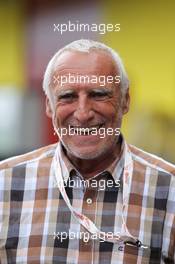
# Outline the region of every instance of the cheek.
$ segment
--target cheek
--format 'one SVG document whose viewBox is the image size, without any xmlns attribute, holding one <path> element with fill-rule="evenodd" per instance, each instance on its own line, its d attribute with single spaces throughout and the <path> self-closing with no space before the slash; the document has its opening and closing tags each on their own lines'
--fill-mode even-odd
<svg viewBox="0 0 175 264">
<path fill-rule="evenodd" d="M 92 103 L 91 106 L 91 108 L 94 112 L 95 113 L 94 118 L 98 116 L 100 116 L 104 118 L 110 122 L 115 121 L 118 116 L 118 108 L 116 102 L 113 101 L 115 100 L 110 100 L 108 101 L 103 102 L 101 101 L 97 102 L 97 101 Z M 69 118 L 73 118 L 73 115 L 77 108 L 77 105 L 73 103 L 74 104 L 57 105 L 56 108 L 56 118 L 59 125 L 63 125 L 65 122 L 69 120 Z"/>
<path fill-rule="evenodd" d="M 97 112 L 101 113 L 102 115 L 106 117 L 106 119 L 110 120 L 114 120 L 118 115 L 118 108 L 115 103 L 108 101 L 110 102 L 104 102 L 98 105 L 98 108 L 96 108 Z"/>
<path fill-rule="evenodd" d="M 70 105 L 59 105 L 61 106 L 57 106 L 56 111 L 56 115 L 57 121 L 60 123 L 58 124 L 63 124 L 69 117 L 70 116 L 73 114 L 74 110 L 72 106 Z"/>
</svg>

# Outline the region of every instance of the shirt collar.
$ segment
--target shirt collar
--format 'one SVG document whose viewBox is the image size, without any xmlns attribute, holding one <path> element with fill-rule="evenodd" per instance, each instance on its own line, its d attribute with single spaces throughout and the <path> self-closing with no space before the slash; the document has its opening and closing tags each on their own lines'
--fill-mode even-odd
<svg viewBox="0 0 175 264">
<path fill-rule="evenodd" d="M 107 172 L 111 174 L 115 182 L 120 179 L 124 166 L 125 156 L 125 141 L 122 135 L 120 135 L 121 144 L 121 148 L 119 156 L 114 160 L 110 166 L 100 173 L 92 177 L 94 178 L 105 172 Z M 58 144 L 60 144 L 60 155 L 61 167 L 63 174 L 63 179 L 66 184 L 70 175 L 74 170 L 76 174 L 81 176 L 82 177 L 81 175 L 75 167 L 68 158 L 65 153 L 65 151 L 63 146 L 60 141 Z"/>
</svg>

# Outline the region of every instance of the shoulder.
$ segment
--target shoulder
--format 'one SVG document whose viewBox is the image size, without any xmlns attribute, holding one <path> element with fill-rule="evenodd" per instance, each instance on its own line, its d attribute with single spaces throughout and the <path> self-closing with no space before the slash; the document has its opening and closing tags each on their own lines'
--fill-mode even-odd
<svg viewBox="0 0 175 264">
<path fill-rule="evenodd" d="M 39 161 L 43 159 L 47 159 L 54 156 L 53 155 L 53 154 L 56 147 L 56 144 L 52 144 L 32 151 L 18 156 L 12 157 L 0 162 L 0 171 L 7 169 L 11 169 L 20 165 L 23 166 L 30 163 Z"/>
<path fill-rule="evenodd" d="M 147 152 L 132 145 L 128 145 L 134 163 L 135 173 L 134 178 L 135 182 L 143 184 L 145 193 L 148 193 L 148 196 L 154 198 L 155 202 L 155 208 L 166 211 L 170 214 L 175 221 L 175 194 L 174 196 L 175 190 L 175 165 L 165 160 L 160 157 L 153 154 Z M 167 224 L 170 226 L 171 224 Z"/>
<path fill-rule="evenodd" d="M 144 165 L 157 170 L 165 172 L 165 173 L 173 175 L 175 178 L 175 165 L 165 160 L 160 157 L 145 151 L 141 149 L 129 144 L 128 146 L 131 152 L 133 159 L 138 162 Z"/>
</svg>

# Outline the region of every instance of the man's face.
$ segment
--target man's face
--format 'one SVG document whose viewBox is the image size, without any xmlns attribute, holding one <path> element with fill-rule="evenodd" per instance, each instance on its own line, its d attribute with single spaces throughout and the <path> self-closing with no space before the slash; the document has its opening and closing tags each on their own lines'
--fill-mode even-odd
<svg viewBox="0 0 175 264">
<path fill-rule="evenodd" d="M 94 51 L 94 50 L 87 53 L 72 51 L 66 51 L 59 56 L 55 69 L 52 74 L 51 85 L 51 103 L 47 98 L 47 113 L 50 117 L 54 115 L 56 127 L 60 130 L 66 128 L 68 132 L 70 128 L 74 129 L 74 135 L 64 135 L 61 140 L 69 155 L 75 158 L 86 159 L 95 159 L 99 157 L 111 155 L 115 149 L 117 138 L 115 131 L 113 135 L 105 133 L 105 138 L 96 133 L 87 133 L 80 135 L 79 130 L 81 128 L 87 128 L 90 132 L 91 128 L 95 128 L 96 132 L 100 131 L 99 129 L 107 131 L 108 128 L 116 129 L 121 127 L 122 115 L 128 111 L 129 99 L 128 92 L 122 100 L 122 94 L 119 87 L 119 84 L 108 82 L 103 87 L 100 81 L 100 76 L 115 76 L 120 75 L 114 64 L 110 55 L 103 51 Z M 69 81 L 68 76 L 87 76 L 90 78 L 85 81 Z M 96 82 L 91 83 L 92 76 L 96 76 Z M 57 80 L 59 78 L 60 81 L 61 75 L 64 80 L 64 84 Z M 65 76 L 67 76 L 67 81 L 65 81 Z M 53 106 L 51 110 L 50 103 Z"/>
</svg>

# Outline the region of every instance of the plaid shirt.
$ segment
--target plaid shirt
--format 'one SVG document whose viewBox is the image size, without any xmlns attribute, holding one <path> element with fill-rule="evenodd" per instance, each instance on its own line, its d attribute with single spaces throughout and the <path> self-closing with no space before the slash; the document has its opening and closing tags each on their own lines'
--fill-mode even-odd
<svg viewBox="0 0 175 264">
<path fill-rule="evenodd" d="M 9 159 L 0 163 L 0 263 L 25 263 L 40 264 L 62 263 L 73 264 L 77 263 L 84 264 L 110 264 L 169 263 L 175 263 L 175 166 L 157 157 L 128 144 L 133 163 L 133 170 L 127 210 L 125 217 L 127 227 L 130 233 L 149 247 L 143 248 L 132 245 L 119 245 L 115 243 L 105 242 L 99 239 L 92 239 L 87 232 L 72 215 L 55 182 L 53 160 L 56 144 L 43 148 L 24 155 Z M 85 215 L 102 231 L 115 233 L 121 231 L 122 219 L 123 169 L 125 157 L 123 150 L 119 160 L 115 161 L 109 168 L 89 180 L 90 185 L 76 184 L 82 182 L 82 177 L 69 161 L 62 151 L 61 156 L 61 165 L 65 182 L 69 182 L 65 189 L 73 208 Z M 114 184 L 110 187 L 91 184 L 94 178 L 101 183 L 111 179 Z M 120 187 L 115 186 L 116 181 L 120 179 Z M 74 186 L 70 184 L 71 179 Z"/>
</svg>

